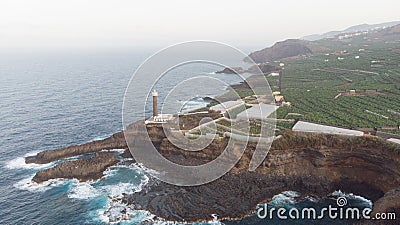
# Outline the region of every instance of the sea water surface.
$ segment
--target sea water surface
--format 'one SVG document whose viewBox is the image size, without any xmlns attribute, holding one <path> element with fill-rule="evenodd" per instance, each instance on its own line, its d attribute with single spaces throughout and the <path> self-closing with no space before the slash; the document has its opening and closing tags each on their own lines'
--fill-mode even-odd
<svg viewBox="0 0 400 225">
<path fill-rule="evenodd" d="M 41 165 L 24 163 L 24 157 L 44 150 L 48 150 L 105 138 L 123 128 L 121 118 L 122 105 L 125 89 L 134 71 L 152 52 L 135 50 L 107 51 L 8 53 L 0 53 L 0 202 L 0 224 L 107 224 L 111 218 L 121 217 L 120 210 L 129 210 L 132 218 L 120 224 L 159 223 L 170 223 L 166 221 L 155 221 L 149 212 L 130 209 L 122 205 L 116 205 L 110 200 L 123 194 L 139 191 L 149 178 L 144 168 L 137 165 L 117 165 L 110 168 L 105 172 L 105 179 L 97 181 L 80 183 L 75 180 L 52 180 L 39 185 L 30 181 L 37 171 L 56 165 L 62 161 Z M 241 79 L 233 75 L 212 73 L 221 68 L 214 65 L 190 65 L 184 70 L 179 70 L 155 85 L 162 96 L 178 81 L 196 75 L 214 76 L 229 84 L 238 83 Z M 205 103 L 200 97 L 222 94 L 225 90 L 223 85 L 207 89 L 207 84 L 199 84 L 199 87 L 204 87 L 204 96 L 198 96 L 185 104 L 185 107 L 202 107 Z M 276 196 L 275 201 L 289 207 L 301 207 L 305 204 L 313 204 L 319 206 L 327 203 L 309 199 L 296 203 L 291 196 L 283 195 Z M 241 221 L 210 221 L 203 224 L 267 224 L 253 215 Z M 355 203 L 363 205 L 372 203 L 364 199 L 354 198 Z M 191 88 L 181 88 L 182 96 L 190 96 Z M 139 120 L 142 100 L 138 100 L 137 115 Z M 268 221 L 269 224 L 282 224 L 282 221 Z M 297 221 L 298 224 L 311 224 L 307 221 Z M 180 104 L 188 99 L 176 99 Z M 117 149 L 113 151 L 116 155 L 122 151 Z M 148 106 L 146 113 L 150 113 Z"/>
</svg>

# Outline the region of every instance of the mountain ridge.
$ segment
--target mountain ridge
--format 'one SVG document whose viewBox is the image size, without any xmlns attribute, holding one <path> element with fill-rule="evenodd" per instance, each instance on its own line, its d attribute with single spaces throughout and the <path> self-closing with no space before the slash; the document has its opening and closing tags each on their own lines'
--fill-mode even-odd
<svg viewBox="0 0 400 225">
<path fill-rule="evenodd" d="M 359 32 L 372 30 L 377 29 L 383 29 L 389 27 L 395 26 L 400 24 L 400 21 L 390 21 L 392 22 L 387 22 L 376 24 L 368 24 L 366 23 L 352 26 L 340 31 L 330 31 L 325 33 L 319 34 L 313 34 L 304 36 L 299 39 L 305 40 L 312 41 L 320 40 L 326 38 L 332 37 L 341 34 L 351 32 Z"/>
<path fill-rule="evenodd" d="M 351 42 L 358 44 L 367 44 L 378 41 L 395 41 L 400 39 L 400 22 L 400 21 L 396 22 L 382 23 L 388 25 L 396 23 L 399 23 L 399 24 L 382 28 L 361 32 L 356 30 L 372 26 L 374 25 L 367 25 L 363 24 L 350 27 L 347 29 L 348 33 L 340 33 L 333 35 L 334 31 L 330 32 L 333 36 L 328 38 L 312 41 L 301 39 L 289 39 L 282 41 L 276 42 L 273 46 L 264 48 L 250 53 L 244 60 L 245 62 L 266 63 L 296 57 L 305 56 L 317 53 L 325 53 L 340 50 L 343 46 L 347 46 Z"/>
</svg>

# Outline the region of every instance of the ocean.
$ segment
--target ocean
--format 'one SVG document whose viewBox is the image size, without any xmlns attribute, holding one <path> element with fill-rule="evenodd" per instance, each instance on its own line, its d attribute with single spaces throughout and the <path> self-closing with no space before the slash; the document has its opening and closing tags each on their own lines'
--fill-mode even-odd
<svg viewBox="0 0 400 225">
<path fill-rule="evenodd" d="M 145 169 L 137 165 L 116 165 L 105 171 L 105 179 L 91 182 L 79 182 L 75 180 L 54 180 L 38 184 L 29 181 L 37 171 L 61 163 L 62 161 L 41 165 L 24 163 L 24 157 L 38 152 L 105 138 L 114 133 L 123 129 L 122 122 L 122 106 L 125 89 L 134 71 L 151 53 L 143 50 L 87 51 L 16 53 L 10 54 L 0 53 L 0 199 L 0 224 L 107 224 L 111 218 L 119 218 L 121 210 L 129 210 L 131 216 L 129 220 L 118 224 L 132 224 L 149 223 L 168 224 L 168 221 L 154 221 L 154 215 L 146 211 L 134 210 L 122 205 L 114 205 L 111 198 L 138 191 L 149 179 Z M 220 68 L 213 65 L 196 65 L 187 67 L 185 71 L 179 70 L 155 85 L 161 96 L 179 81 L 195 75 L 214 76 L 230 84 L 238 83 L 242 80 L 234 75 L 213 73 Z M 321 207 L 329 202 L 307 198 L 301 201 L 295 201 L 292 195 L 282 194 L 272 200 L 287 207 L 301 207 L 311 204 Z M 210 221 L 199 224 L 266 224 L 267 221 L 258 219 L 254 214 L 240 221 Z M 199 96 L 193 96 L 192 101 L 182 103 L 185 99 L 176 99 L 177 104 L 182 104 L 184 109 L 201 107 L 207 103 Z M 204 96 L 213 96 L 223 94 L 226 86 L 204 88 Z M 350 202 L 371 207 L 371 202 L 361 197 L 346 195 Z M 182 96 L 189 96 L 192 91 L 190 88 L 181 88 Z M 291 221 L 286 224 L 311 224 L 310 221 Z M 267 224 L 282 224 L 282 221 L 272 220 Z M 175 113 L 170 109 L 166 107 L 164 112 Z M 200 83 L 199 87 L 208 87 L 209 85 Z M 117 154 L 122 150 L 116 149 L 111 151 Z M 138 103 L 137 111 L 143 110 Z M 151 113 L 146 106 L 146 114 Z M 140 119 L 139 112 L 136 119 Z M 332 224 L 332 220 L 325 223 Z M 335 222 L 336 225 L 344 222 Z"/>
</svg>

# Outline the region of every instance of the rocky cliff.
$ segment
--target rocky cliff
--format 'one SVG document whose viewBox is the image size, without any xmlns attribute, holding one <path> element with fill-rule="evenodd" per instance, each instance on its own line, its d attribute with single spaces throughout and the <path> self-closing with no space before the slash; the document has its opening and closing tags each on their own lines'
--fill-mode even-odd
<svg viewBox="0 0 400 225">
<path fill-rule="evenodd" d="M 312 53 L 312 50 L 308 46 L 308 41 L 301 40 L 295 39 L 289 39 L 284 41 L 277 43 L 271 47 L 265 48 L 261 50 L 252 53 L 244 60 L 248 62 L 250 57 L 255 63 L 261 63 L 270 62 L 296 56 L 305 55 Z"/>
<path fill-rule="evenodd" d="M 274 143 L 264 164 L 254 172 L 248 172 L 247 169 L 254 150 L 254 145 L 250 144 L 242 158 L 231 172 L 216 181 L 204 185 L 193 187 L 179 187 L 163 183 L 149 186 L 147 190 L 123 198 L 124 203 L 135 205 L 139 209 L 144 208 L 161 217 L 171 220 L 197 221 L 211 218 L 210 214 L 217 214 L 222 218 L 238 219 L 254 211 L 257 204 L 269 200 L 275 195 L 288 190 L 298 191 L 305 195 L 322 198 L 336 190 L 341 190 L 348 193 L 353 193 L 364 196 L 383 205 L 387 205 L 388 197 L 384 197 L 385 193 L 390 193 L 400 186 L 400 153 L 399 149 L 376 138 L 364 137 L 344 137 L 324 135 L 296 134 L 292 132 L 286 132 L 283 137 Z M 197 164 L 195 159 L 205 162 L 212 160 L 211 155 L 217 156 L 219 152 L 212 147 L 196 153 L 181 151 L 164 139 L 160 147 L 160 152 L 175 163 Z M 398 210 L 399 205 L 395 205 L 381 210 Z M 215 146 L 223 147 L 225 143 L 214 143 Z"/>
<path fill-rule="evenodd" d="M 399 147 L 385 142 L 379 138 L 369 137 L 348 137 L 329 135 L 295 133 L 287 130 L 282 137 L 274 142 L 267 157 L 259 168 L 253 172 L 248 172 L 248 166 L 254 152 L 255 143 L 249 143 L 243 156 L 231 171 L 218 180 L 204 185 L 192 187 L 179 187 L 160 182 L 152 182 L 141 192 L 128 195 L 121 199 L 121 203 L 131 204 L 140 209 L 146 209 L 158 216 L 169 220 L 188 221 L 209 220 L 211 214 L 217 214 L 222 218 L 228 218 L 238 219 L 254 211 L 257 204 L 268 201 L 275 195 L 288 190 L 294 190 L 306 195 L 322 198 L 334 191 L 339 190 L 364 196 L 376 203 L 376 210 L 393 211 L 399 210 L 400 206 L 392 203 L 393 199 L 398 199 L 398 189 L 400 185 L 400 152 Z M 227 139 L 216 140 L 203 150 L 195 152 L 190 152 L 179 149 L 166 138 L 162 127 L 153 125 L 147 127 L 147 131 L 156 147 L 162 155 L 173 162 L 185 165 L 199 165 L 215 159 L 224 149 L 227 143 Z M 54 178 L 77 178 L 81 180 L 98 179 L 107 167 L 114 164 L 115 160 L 114 156 L 101 154 L 92 158 L 69 161 L 52 168 L 38 172 L 33 181 L 40 182 Z M 119 133 L 107 139 L 77 146 L 50 151 L 33 159 L 39 159 L 46 162 L 57 157 L 61 158 L 81 153 L 94 152 L 104 147 L 120 148 L 125 146 L 123 136 Z M 128 127 L 128 131 L 136 137 L 135 141 L 140 141 L 144 134 L 139 129 L 141 121 Z"/>
</svg>

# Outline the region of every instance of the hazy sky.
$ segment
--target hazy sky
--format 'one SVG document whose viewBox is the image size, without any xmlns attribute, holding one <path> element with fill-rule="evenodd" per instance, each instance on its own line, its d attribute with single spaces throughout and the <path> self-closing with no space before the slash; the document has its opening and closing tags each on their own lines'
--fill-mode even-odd
<svg viewBox="0 0 400 225">
<path fill-rule="evenodd" d="M 257 1 L 193 0 L 95 0 L 91 1 L 79 0 L 0 0 L 0 48 L 67 48 L 152 47 L 161 47 L 183 41 L 202 39 L 220 41 L 239 47 L 266 47 L 279 40 L 346 28 L 353 25 L 364 23 L 376 23 L 400 20 L 400 0 L 365 1 L 337 0 L 332 1 L 314 0 L 276 0 L 272 1 L 264 0 Z"/>
</svg>

